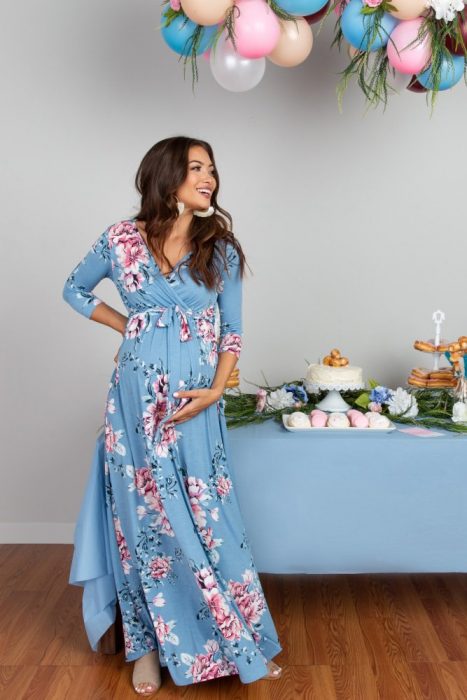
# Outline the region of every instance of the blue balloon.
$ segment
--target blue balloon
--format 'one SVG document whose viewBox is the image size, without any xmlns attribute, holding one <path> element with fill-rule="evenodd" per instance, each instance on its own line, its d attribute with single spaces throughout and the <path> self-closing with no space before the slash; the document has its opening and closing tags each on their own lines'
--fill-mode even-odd
<svg viewBox="0 0 467 700">
<path fill-rule="evenodd" d="M 168 26 L 162 27 L 161 32 L 164 39 L 170 48 L 177 53 L 184 56 L 192 55 L 193 34 L 198 25 L 183 15 L 178 15 Z M 196 52 L 197 55 L 204 53 L 208 49 L 211 38 L 217 30 L 217 25 L 213 25 L 208 27 L 203 27 L 203 32 L 198 50 Z M 165 21 L 164 14 L 161 19 Z"/>
<path fill-rule="evenodd" d="M 446 56 L 442 55 L 441 66 L 441 70 L 439 90 L 444 90 L 449 89 L 455 85 L 461 78 L 464 72 L 465 58 L 461 56 L 450 54 L 453 63 Z M 417 76 L 417 80 L 428 90 L 432 90 L 434 84 L 431 67 L 430 65 L 427 69 Z"/>
<path fill-rule="evenodd" d="M 370 46 L 370 41 L 374 30 L 376 19 L 374 14 L 362 14 L 363 4 L 361 0 L 350 0 L 343 12 L 341 16 L 341 30 L 346 40 L 353 46 L 361 51 L 375 51 L 381 48 L 387 44 L 390 34 L 398 23 L 397 19 L 388 13 L 383 14 L 376 34 Z"/>
<path fill-rule="evenodd" d="M 327 1 L 328 0 L 277 0 L 278 7 L 293 15 L 304 16 L 316 13 L 323 8 Z"/>
</svg>

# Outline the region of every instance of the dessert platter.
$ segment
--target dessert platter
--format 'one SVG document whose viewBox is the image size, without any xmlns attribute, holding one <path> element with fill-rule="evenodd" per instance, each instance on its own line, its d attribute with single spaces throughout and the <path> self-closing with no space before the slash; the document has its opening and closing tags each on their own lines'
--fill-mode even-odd
<svg viewBox="0 0 467 700">
<path fill-rule="evenodd" d="M 373 434 L 377 432 L 381 432 L 386 433 L 394 431 L 396 427 L 386 416 L 373 412 L 369 411 L 365 413 L 356 409 L 350 409 L 347 413 L 339 412 L 331 412 L 329 415 L 325 412 L 319 409 L 314 409 L 309 414 L 299 411 L 294 412 L 290 414 L 282 414 L 283 425 L 288 430 L 294 432 L 312 431 L 327 432 L 332 431 L 345 432 L 349 434 Z"/>
<path fill-rule="evenodd" d="M 361 367 L 350 365 L 348 358 L 341 356 L 340 350 L 335 348 L 319 363 L 309 365 L 304 380 L 304 386 L 308 393 L 315 394 L 321 391 L 328 391 L 327 396 L 317 404 L 316 408 L 330 412 L 346 412 L 351 408 L 338 392 L 364 389 L 363 372 Z"/>
</svg>

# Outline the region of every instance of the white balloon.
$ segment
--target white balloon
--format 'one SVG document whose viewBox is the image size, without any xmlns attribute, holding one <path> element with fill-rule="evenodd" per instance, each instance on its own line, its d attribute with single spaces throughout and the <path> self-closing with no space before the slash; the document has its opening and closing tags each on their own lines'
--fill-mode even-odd
<svg viewBox="0 0 467 700">
<path fill-rule="evenodd" d="M 265 72 L 266 62 L 265 58 L 251 59 L 240 56 L 235 50 L 228 36 L 224 33 L 219 39 L 215 48 L 212 48 L 210 54 L 210 65 L 212 73 L 216 81 L 225 89 L 235 92 L 240 92 L 249 90 L 257 86 L 263 77 Z"/>
</svg>

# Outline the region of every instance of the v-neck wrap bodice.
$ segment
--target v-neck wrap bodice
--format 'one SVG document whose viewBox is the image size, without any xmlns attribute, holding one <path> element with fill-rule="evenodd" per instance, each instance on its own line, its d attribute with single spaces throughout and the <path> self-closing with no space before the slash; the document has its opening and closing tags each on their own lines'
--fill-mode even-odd
<svg viewBox="0 0 467 700">
<path fill-rule="evenodd" d="M 219 352 L 232 352 L 239 358 L 242 341 L 241 307 L 242 303 L 242 285 L 239 273 L 238 254 L 229 243 L 226 249 L 227 270 L 221 268 L 221 280 L 214 290 L 195 282 L 187 268 L 190 252 L 178 261 L 169 275 L 163 274 L 141 235 L 134 218 L 117 222 L 106 229 L 93 244 L 90 250 L 67 278 L 63 291 L 63 298 L 88 319 L 101 300 L 93 292 L 94 287 L 105 277 L 112 279 L 128 312 L 128 318 L 122 343 L 118 352 L 117 376 L 121 377 L 129 370 L 128 358 L 137 359 L 142 369 L 162 357 L 170 358 L 171 371 L 167 381 L 170 397 L 180 386 L 187 389 L 209 387 L 214 376 Z M 219 253 L 214 260 L 221 265 L 221 258 Z M 172 408 L 176 408 L 178 401 L 174 401 Z M 216 318 L 216 305 L 220 314 Z"/>
</svg>

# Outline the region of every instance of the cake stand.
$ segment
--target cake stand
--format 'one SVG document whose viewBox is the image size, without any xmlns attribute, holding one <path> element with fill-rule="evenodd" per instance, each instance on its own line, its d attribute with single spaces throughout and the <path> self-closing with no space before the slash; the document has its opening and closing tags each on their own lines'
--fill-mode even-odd
<svg viewBox="0 0 467 700">
<path fill-rule="evenodd" d="M 334 384 L 318 384 L 310 383 L 306 378 L 302 381 L 308 393 L 318 393 L 321 391 L 328 391 L 327 395 L 316 405 L 316 408 L 326 412 L 347 412 L 351 407 L 342 397 L 340 391 L 352 391 L 363 390 L 365 387 L 364 383 L 343 383 L 338 385 Z"/>
</svg>

